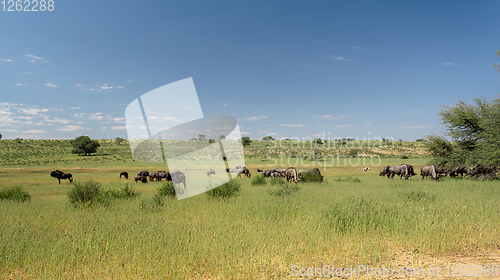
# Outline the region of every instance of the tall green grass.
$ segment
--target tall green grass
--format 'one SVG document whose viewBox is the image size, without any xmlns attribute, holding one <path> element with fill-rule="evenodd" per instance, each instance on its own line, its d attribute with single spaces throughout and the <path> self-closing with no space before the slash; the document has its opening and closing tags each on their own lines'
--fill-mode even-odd
<svg viewBox="0 0 500 280">
<path fill-rule="evenodd" d="M 108 207 L 72 208 L 63 194 L 51 196 L 38 193 L 29 204 L 0 203 L 1 216 L 0 223 L 0 275 L 5 278 L 127 278 L 164 278 L 169 279 L 230 278 L 290 278 L 290 265 L 296 264 L 300 267 L 330 265 L 385 264 L 394 252 L 408 251 L 443 256 L 458 253 L 477 255 L 498 248 L 500 224 L 499 186 L 497 182 L 479 182 L 447 179 L 437 182 L 414 180 L 389 180 L 384 177 L 373 176 L 359 183 L 346 181 L 315 184 L 299 184 L 300 190 L 294 195 L 280 199 L 267 193 L 267 189 L 252 187 L 249 180 L 237 179 L 241 184 L 240 195 L 227 199 L 222 203 L 203 195 L 181 200 L 168 199 L 155 211 L 138 211 L 141 202 L 137 200 L 117 200 Z M 160 183 L 138 184 L 145 198 L 153 198 Z"/>
</svg>

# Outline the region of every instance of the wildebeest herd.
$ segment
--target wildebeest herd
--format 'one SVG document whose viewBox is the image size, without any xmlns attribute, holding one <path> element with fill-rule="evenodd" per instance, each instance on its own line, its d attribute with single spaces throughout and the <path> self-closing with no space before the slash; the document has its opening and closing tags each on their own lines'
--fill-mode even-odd
<svg viewBox="0 0 500 280">
<path fill-rule="evenodd" d="M 379 172 L 379 176 L 386 176 L 390 179 L 393 179 L 396 174 L 402 179 L 403 178 L 408 179 L 412 176 L 418 175 L 414 171 L 413 165 L 405 164 L 393 166 L 386 166 Z M 420 174 L 423 180 L 426 176 L 434 180 L 438 180 L 437 168 L 433 165 L 430 166 L 425 166 L 420 169 Z"/>
<path fill-rule="evenodd" d="M 290 167 L 285 169 L 281 168 L 277 168 L 270 170 L 265 170 L 257 169 L 257 172 L 261 172 L 263 177 L 271 177 L 269 178 L 277 177 L 282 177 L 286 178 L 287 182 L 291 182 L 292 181 L 296 183 L 299 181 L 303 174 L 310 172 L 316 173 L 320 175 L 323 181 L 323 177 L 320 172 L 318 168 L 316 168 L 309 170 L 306 169 L 298 171 L 293 167 Z"/>
</svg>

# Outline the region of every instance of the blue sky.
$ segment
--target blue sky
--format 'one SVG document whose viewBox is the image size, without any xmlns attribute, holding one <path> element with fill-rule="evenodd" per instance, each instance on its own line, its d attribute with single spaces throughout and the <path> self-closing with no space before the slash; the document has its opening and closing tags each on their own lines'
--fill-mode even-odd
<svg viewBox="0 0 500 280">
<path fill-rule="evenodd" d="M 220 114 L 233 116 L 238 120 L 242 134 L 260 140 L 263 136 L 310 138 L 354 137 L 361 139 L 381 137 L 414 140 L 429 134 L 440 134 L 446 130 L 437 114 L 442 106 L 452 105 L 459 99 L 470 102 L 476 97 L 494 98 L 500 91 L 500 74 L 491 66 L 500 60 L 494 54 L 500 47 L 500 1 L 144 1 L 56 1 L 54 12 L 0 12 L 0 132 L 4 138 L 69 139 L 82 135 L 98 138 L 128 137 L 123 116 L 127 105 L 139 96 L 165 84 L 192 77 L 205 115 Z"/>
</svg>

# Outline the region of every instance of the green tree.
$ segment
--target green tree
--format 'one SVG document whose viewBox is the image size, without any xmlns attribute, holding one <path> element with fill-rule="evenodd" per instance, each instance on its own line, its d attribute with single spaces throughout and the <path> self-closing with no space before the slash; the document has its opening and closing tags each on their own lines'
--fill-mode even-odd
<svg viewBox="0 0 500 280">
<path fill-rule="evenodd" d="M 115 139 L 115 143 L 119 145 L 125 140 L 126 139 L 124 139 L 120 137 L 116 137 Z"/>
<path fill-rule="evenodd" d="M 226 136 L 222 135 L 219 137 L 219 140 L 225 140 L 226 138 Z"/>
<path fill-rule="evenodd" d="M 0 141 L 2 138 L 2 134 L 0 132 Z"/>
<path fill-rule="evenodd" d="M 313 143 L 318 144 L 323 144 L 322 139 L 321 138 L 317 138 L 313 140 Z"/>
<path fill-rule="evenodd" d="M 269 141 L 276 140 L 271 136 L 266 136 L 261 139 L 264 141 Z"/>
<path fill-rule="evenodd" d="M 250 138 L 246 136 L 245 136 L 240 139 L 242 139 L 242 143 L 244 147 L 249 146 L 251 142 Z"/>
<path fill-rule="evenodd" d="M 71 141 L 71 143 L 74 149 L 73 149 L 72 153 L 82 155 L 88 155 L 96 152 L 98 147 L 100 146 L 98 142 L 96 140 L 92 140 L 87 136 L 80 136 L 75 139 Z"/>
</svg>

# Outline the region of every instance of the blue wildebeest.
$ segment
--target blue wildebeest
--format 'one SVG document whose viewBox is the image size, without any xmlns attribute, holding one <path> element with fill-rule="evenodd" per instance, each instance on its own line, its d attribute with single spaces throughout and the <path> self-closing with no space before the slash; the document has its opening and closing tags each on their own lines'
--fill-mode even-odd
<svg viewBox="0 0 500 280">
<path fill-rule="evenodd" d="M 215 170 L 214 170 L 210 168 L 209 170 L 208 168 L 207 175 L 208 176 L 215 175 Z"/>
<path fill-rule="evenodd" d="M 393 179 L 394 175 L 399 175 L 401 180 L 404 175 L 405 179 L 408 179 L 410 175 L 409 170 L 407 165 L 399 165 L 397 166 L 391 166 L 389 169 L 389 178 L 392 179 Z"/>
<path fill-rule="evenodd" d="M 65 173 L 61 171 L 57 170 L 53 170 L 52 172 L 51 170 L 50 176 L 58 179 L 60 185 L 61 183 L 60 179 L 67 179 L 71 182 L 73 182 L 72 175 L 71 173 Z"/>
<path fill-rule="evenodd" d="M 284 173 L 286 178 L 287 182 L 290 182 L 292 180 L 296 183 L 298 183 L 298 174 L 297 170 L 293 167 L 290 167 L 286 169 Z"/>
<path fill-rule="evenodd" d="M 420 174 L 422 177 L 422 181 L 425 177 L 429 177 L 434 180 L 438 180 L 437 172 L 436 171 L 436 167 L 433 165 L 429 166 L 425 166 L 420 169 Z"/>
<path fill-rule="evenodd" d="M 390 166 L 387 166 L 385 167 L 379 172 L 379 176 L 383 176 L 387 175 L 389 178 L 390 172 L 389 173 Z"/>
<path fill-rule="evenodd" d="M 174 186 L 174 187 L 178 185 L 183 184 L 184 188 L 185 191 L 186 187 L 186 178 L 184 173 L 179 171 L 175 171 L 171 173 L 172 179 Z"/>
<path fill-rule="evenodd" d="M 245 167 L 244 167 L 240 169 L 239 168 L 237 176 L 240 177 L 241 177 L 241 174 L 243 174 L 247 176 L 247 178 L 251 178 L 251 174 L 249 170 L 250 169 L 248 169 Z"/>
<path fill-rule="evenodd" d="M 121 172 L 120 175 L 120 180 L 123 175 L 127 180 L 128 178 L 128 172 Z"/>
</svg>

